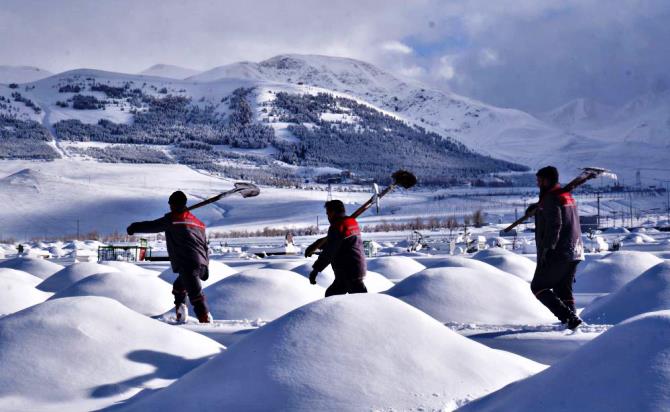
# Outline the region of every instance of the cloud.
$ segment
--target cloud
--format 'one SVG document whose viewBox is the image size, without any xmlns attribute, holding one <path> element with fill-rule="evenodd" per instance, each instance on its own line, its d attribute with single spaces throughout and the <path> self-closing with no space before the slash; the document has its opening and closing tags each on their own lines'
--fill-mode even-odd
<svg viewBox="0 0 670 412">
<path fill-rule="evenodd" d="M 619 104 L 660 84 L 670 84 L 666 68 L 670 66 L 670 4 L 667 0 L 474 0 L 365 0 L 330 2 L 257 0 L 253 2 L 157 0 L 132 1 L 128 0 L 63 0 L 56 2 L 29 0 L 4 0 L 0 15 L 0 64 L 28 64 L 54 71 L 85 67 L 136 73 L 158 62 L 203 69 L 242 60 L 259 61 L 281 53 L 325 54 L 357 58 L 371 62 L 400 75 L 413 78 L 497 105 L 536 111 L 547 109 L 577 97 L 589 97 L 611 104 Z"/>
<path fill-rule="evenodd" d="M 385 51 L 393 53 L 406 54 L 410 54 L 413 52 L 412 48 L 398 41 L 390 41 L 383 43 L 381 47 Z"/>
</svg>

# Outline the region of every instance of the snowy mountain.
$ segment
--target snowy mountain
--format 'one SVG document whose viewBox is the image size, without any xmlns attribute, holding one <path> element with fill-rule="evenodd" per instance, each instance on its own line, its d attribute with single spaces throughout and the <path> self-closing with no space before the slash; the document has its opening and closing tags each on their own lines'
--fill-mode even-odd
<svg viewBox="0 0 670 412">
<path fill-rule="evenodd" d="M 0 84 L 22 83 L 33 82 L 53 75 L 53 73 L 36 67 L 26 66 L 16 66 L 0 65 Z"/>
<path fill-rule="evenodd" d="M 543 120 L 552 125 L 568 130 L 577 130 L 592 129 L 607 124 L 611 119 L 615 110 L 613 107 L 585 98 L 579 98 L 568 102 L 555 109 L 542 113 L 538 114 L 538 118 Z"/>
<path fill-rule="evenodd" d="M 494 107 L 456 94 L 405 81 L 370 64 L 349 58 L 305 55 L 280 55 L 259 63 L 243 62 L 223 66 L 180 80 L 167 77 L 180 77 L 186 72 L 176 66 L 156 65 L 140 76 L 83 69 L 66 72 L 13 89 L 0 85 L 0 113 L 39 124 L 5 125 L 5 130 L 28 129 L 33 137 L 41 124 L 57 141 L 40 138 L 40 159 L 54 158 L 49 146 L 60 156 L 92 158 L 104 161 L 182 163 L 222 171 L 233 177 L 264 172 L 269 165 L 274 179 L 303 174 L 307 176 L 351 170 L 371 178 L 394 167 L 425 167 L 424 173 L 441 181 L 451 176 L 520 169 L 513 165 L 466 154 L 466 150 L 532 168 L 553 164 L 571 176 L 576 168 L 594 165 L 610 168 L 631 181 L 638 167 L 664 168 L 670 131 L 670 100 L 667 92 L 642 96 L 617 110 L 582 98 L 536 117 L 518 110 Z M 0 150 L 4 158 L 31 158 L 25 145 L 14 136 L 10 147 Z M 178 106 L 184 116 L 176 118 L 165 111 L 165 103 Z M 244 127 L 239 128 L 240 114 L 248 106 L 252 113 Z M 322 143 L 341 142 L 328 155 Z M 144 143 L 144 148 L 113 147 L 109 145 Z M 340 156 L 343 152 L 357 154 L 356 160 Z M 390 150 L 388 159 L 378 158 L 377 154 Z M 318 96 L 321 92 L 332 96 L 328 101 Z M 416 133 L 419 138 L 406 139 L 407 133 Z M 343 137 L 352 131 L 356 137 Z M 371 158 L 379 164 L 368 164 Z"/>
<path fill-rule="evenodd" d="M 40 160 L 60 157 L 83 157 L 109 162 L 140 163 L 179 163 L 237 178 L 248 178 L 267 183 L 276 178 L 300 181 L 303 174 L 314 176 L 351 171 L 362 178 L 387 179 L 391 172 L 399 168 L 411 168 L 426 183 L 444 183 L 454 179 L 471 178 L 485 173 L 524 170 L 523 166 L 480 155 L 449 136 L 444 136 L 424 127 L 421 123 L 405 118 L 356 96 L 335 90 L 268 80 L 228 78 L 207 82 L 122 74 L 86 69 L 80 69 L 59 74 L 18 88 L 0 87 L 0 112 L 5 114 L 3 122 L 9 141 L 0 142 L 0 158 L 32 158 L 24 134 L 18 130 L 30 130 L 33 144 L 40 147 Z M 50 140 L 45 134 L 53 136 L 56 142 L 49 153 Z"/>
<path fill-rule="evenodd" d="M 450 137 L 481 153 L 536 168 L 551 164 L 571 172 L 577 168 L 594 165 L 615 169 L 621 175 L 632 179 L 637 167 L 663 168 L 665 162 L 663 152 L 669 141 L 670 128 L 667 99 L 657 96 L 642 96 L 619 110 L 587 99 L 578 99 L 537 117 L 519 110 L 499 108 L 452 93 L 404 81 L 370 64 L 352 59 L 305 55 L 280 55 L 259 63 L 245 62 L 218 67 L 188 79 L 196 81 L 212 81 L 225 78 L 243 78 L 321 87 L 352 95 L 446 137 Z"/>
<path fill-rule="evenodd" d="M 162 64 L 156 64 L 146 69 L 139 73 L 139 74 L 143 75 L 161 77 L 176 79 L 184 79 L 193 76 L 198 75 L 200 71 L 193 69 L 172 65 Z"/>
</svg>

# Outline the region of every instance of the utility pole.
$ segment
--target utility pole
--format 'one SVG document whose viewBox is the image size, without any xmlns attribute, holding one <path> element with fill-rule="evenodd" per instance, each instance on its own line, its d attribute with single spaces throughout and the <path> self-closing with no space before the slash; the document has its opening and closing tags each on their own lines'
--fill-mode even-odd
<svg viewBox="0 0 670 412">
<path fill-rule="evenodd" d="M 630 227 L 633 227 L 633 208 L 632 197 L 632 193 L 629 192 L 629 203 L 630 221 Z"/>
<path fill-rule="evenodd" d="M 597 228 L 601 227 L 600 226 L 600 205 L 601 193 L 599 192 L 597 192 Z"/>
</svg>

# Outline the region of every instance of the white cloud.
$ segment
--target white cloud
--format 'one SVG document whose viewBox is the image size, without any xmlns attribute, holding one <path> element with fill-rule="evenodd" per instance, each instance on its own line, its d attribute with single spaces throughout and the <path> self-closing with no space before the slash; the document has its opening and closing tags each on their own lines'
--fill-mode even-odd
<svg viewBox="0 0 670 412">
<path fill-rule="evenodd" d="M 414 51 L 412 48 L 398 41 L 389 41 L 382 44 L 382 49 L 387 52 L 403 54 L 410 54 Z"/>
<path fill-rule="evenodd" d="M 426 75 L 427 72 L 424 68 L 417 65 L 415 65 L 408 67 L 402 67 L 397 71 L 400 76 L 411 78 L 421 78 Z"/>
<path fill-rule="evenodd" d="M 438 76 L 447 80 L 451 80 L 455 77 L 456 71 L 453 63 L 455 59 L 454 60 L 454 56 L 442 56 L 439 60 L 439 65 L 437 71 Z"/>
</svg>

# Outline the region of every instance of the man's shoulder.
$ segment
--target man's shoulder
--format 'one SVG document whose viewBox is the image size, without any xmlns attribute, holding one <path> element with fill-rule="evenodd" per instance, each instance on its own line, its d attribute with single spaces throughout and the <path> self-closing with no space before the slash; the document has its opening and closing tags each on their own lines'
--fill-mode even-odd
<svg viewBox="0 0 670 412">
<path fill-rule="evenodd" d="M 347 216 L 337 222 L 336 229 L 342 236 L 346 238 L 351 236 L 360 235 L 360 229 L 358 224 L 355 218 Z"/>
</svg>

